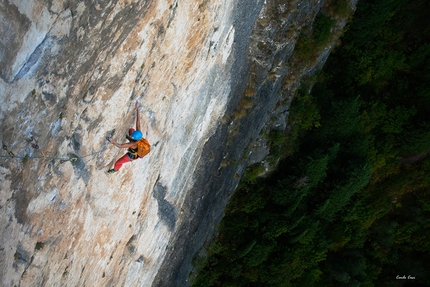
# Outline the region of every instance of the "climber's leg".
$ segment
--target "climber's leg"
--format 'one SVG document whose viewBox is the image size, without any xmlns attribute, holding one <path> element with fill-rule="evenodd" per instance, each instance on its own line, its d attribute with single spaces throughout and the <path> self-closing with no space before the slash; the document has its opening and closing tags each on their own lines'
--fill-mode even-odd
<svg viewBox="0 0 430 287">
<path fill-rule="evenodd" d="M 116 161 L 115 165 L 114 166 L 114 170 L 118 171 L 122 166 L 123 164 L 131 161 L 131 158 L 130 160 L 129 156 L 127 152 L 126 154 Z"/>
</svg>

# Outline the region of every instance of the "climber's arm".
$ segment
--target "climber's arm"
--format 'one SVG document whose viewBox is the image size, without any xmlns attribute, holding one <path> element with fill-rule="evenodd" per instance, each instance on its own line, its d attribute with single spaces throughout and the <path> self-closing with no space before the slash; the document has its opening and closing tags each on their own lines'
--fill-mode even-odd
<svg viewBox="0 0 430 287">
<path fill-rule="evenodd" d="M 113 139 L 114 138 L 109 138 L 109 141 L 113 144 L 119 148 L 130 148 L 134 149 L 137 148 L 137 144 L 134 142 L 124 143 L 120 144 Z"/>
<path fill-rule="evenodd" d="M 137 100 L 135 106 L 137 116 L 136 117 L 136 130 L 137 130 L 141 131 L 140 126 L 140 120 L 139 107 L 139 103 Z"/>
</svg>

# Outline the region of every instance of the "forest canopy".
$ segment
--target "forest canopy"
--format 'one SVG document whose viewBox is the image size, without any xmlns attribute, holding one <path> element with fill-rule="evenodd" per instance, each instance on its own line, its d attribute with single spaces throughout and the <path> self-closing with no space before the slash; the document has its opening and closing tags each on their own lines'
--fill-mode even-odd
<svg viewBox="0 0 430 287">
<path fill-rule="evenodd" d="M 281 144 L 285 155 L 276 172 L 267 178 L 254 181 L 243 181 L 229 203 L 217 237 L 208 249 L 208 256 L 192 286 L 430 286 L 430 132 L 430 35 L 429 0 L 360 0 L 352 21 L 347 27 L 340 46 L 329 58 L 323 69 L 313 82 L 303 84 L 292 104 L 289 122 L 296 127 L 297 136 L 286 135 L 286 141 L 276 140 Z M 406 275 L 412 279 L 400 280 L 395 277 Z M 320 21 L 331 22 L 326 16 L 319 16 Z"/>
</svg>

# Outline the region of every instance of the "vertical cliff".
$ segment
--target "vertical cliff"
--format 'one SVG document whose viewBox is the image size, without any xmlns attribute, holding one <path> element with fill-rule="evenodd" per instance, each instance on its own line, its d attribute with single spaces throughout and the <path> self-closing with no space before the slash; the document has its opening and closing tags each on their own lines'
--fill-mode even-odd
<svg viewBox="0 0 430 287">
<path fill-rule="evenodd" d="M 152 286 L 186 286 L 193 280 L 201 258 L 205 256 L 205 245 L 215 232 L 223 214 L 223 210 L 230 196 L 236 188 L 247 167 L 256 163 L 262 167 L 260 176 L 266 174 L 276 167 L 278 158 L 271 153 L 270 132 L 288 130 L 293 123 L 288 123 L 288 113 L 291 102 L 303 78 L 311 76 L 324 64 L 335 45 L 347 21 L 348 17 L 358 1 L 342 1 L 347 12 L 341 16 L 329 10 L 339 4 L 335 1 L 284 1 L 274 0 L 265 2 L 242 1 L 235 6 L 235 20 L 236 36 L 233 48 L 235 52 L 232 68 L 231 95 L 227 109 L 216 132 L 207 142 L 202 154 L 202 160 L 197 168 L 196 181 L 184 203 L 184 208 L 188 215 L 177 228 L 176 235 L 172 237 L 169 250 Z M 296 54 L 296 47 L 301 33 L 312 33 L 314 21 L 318 13 L 327 13 L 335 20 L 326 42 L 303 58 Z"/>
<path fill-rule="evenodd" d="M 263 160 L 269 151 L 258 135 L 269 121 L 274 110 L 280 119 L 278 124 L 285 128 L 285 112 L 289 104 L 279 93 L 285 76 L 292 73 L 285 64 L 291 56 L 297 34 L 293 32 L 312 20 L 323 5 L 322 1 L 291 1 L 284 5 L 275 1 L 250 0 L 244 1 L 211 0 L 193 1 L 166 0 L 158 1 L 125 0 L 119 1 L 26 1 L 7 0 L 0 3 L 0 98 L 0 138 L 3 148 L 0 160 L 0 283 L 7 286 L 186 286 L 193 256 L 213 233 L 222 215 L 222 210 L 248 164 Z M 108 134 L 122 142 L 129 127 L 134 125 L 134 103 L 139 100 L 143 134 L 152 145 L 151 153 L 144 158 L 125 165 L 117 174 L 105 173 L 124 152 L 107 143 Z M 243 98 L 245 88 L 253 98 L 248 106 Z M 289 38 L 284 38 L 286 31 L 292 31 Z M 273 129 L 273 120 L 266 130 Z"/>
</svg>

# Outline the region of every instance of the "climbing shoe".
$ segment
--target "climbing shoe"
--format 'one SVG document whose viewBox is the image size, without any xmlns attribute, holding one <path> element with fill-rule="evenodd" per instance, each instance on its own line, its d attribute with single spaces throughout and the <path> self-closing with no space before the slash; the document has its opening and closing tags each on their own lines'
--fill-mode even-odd
<svg viewBox="0 0 430 287">
<path fill-rule="evenodd" d="M 113 169 L 109 169 L 107 172 L 110 174 L 117 172 L 117 170 Z"/>
</svg>

